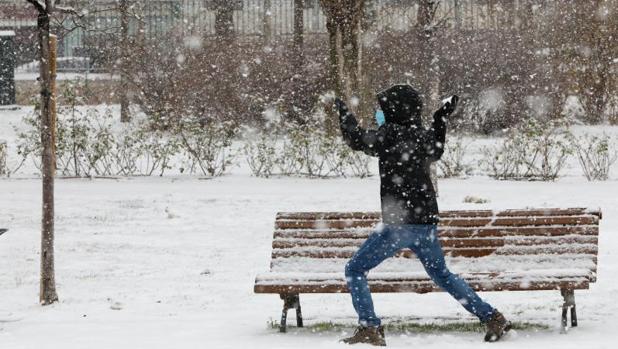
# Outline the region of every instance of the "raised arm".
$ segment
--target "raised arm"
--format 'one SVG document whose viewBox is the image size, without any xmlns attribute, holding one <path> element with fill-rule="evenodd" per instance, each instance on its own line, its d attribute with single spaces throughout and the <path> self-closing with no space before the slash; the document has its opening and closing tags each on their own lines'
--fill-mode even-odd
<svg viewBox="0 0 618 349">
<path fill-rule="evenodd" d="M 446 137 L 446 122 L 448 117 L 453 113 L 457 106 L 458 100 L 458 96 L 455 95 L 444 100 L 441 108 L 434 113 L 432 125 L 429 131 L 430 136 L 428 141 L 427 148 L 428 153 L 432 161 L 437 161 L 443 156 Z"/>
<path fill-rule="evenodd" d="M 362 151 L 371 156 L 378 156 L 380 149 L 384 148 L 385 134 L 384 128 L 377 130 L 366 130 L 360 126 L 355 116 L 349 111 L 347 106 L 341 99 L 337 98 L 335 101 L 335 108 L 339 114 L 340 128 L 345 141 L 353 150 Z"/>
</svg>

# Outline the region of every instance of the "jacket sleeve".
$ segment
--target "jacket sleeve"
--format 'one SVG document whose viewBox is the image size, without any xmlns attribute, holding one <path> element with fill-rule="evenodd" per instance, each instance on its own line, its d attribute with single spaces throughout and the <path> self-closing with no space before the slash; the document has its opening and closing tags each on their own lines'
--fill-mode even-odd
<svg viewBox="0 0 618 349">
<path fill-rule="evenodd" d="M 447 114 L 443 108 L 442 108 L 434 113 L 433 118 L 433 122 L 431 127 L 429 131 L 429 136 L 427 142 L 427 153 L 431 161 L 438 161 L 442 156 L 444 152 L 445 141 L 446 135 L 446 120 Z"/>
<path fill-rule="evenodd" d="M 340 128 L 345 141 L 353 150 L 362 151 L 368 155 L 373 156 L 378 156 L 381 150 L 385 148 L 386 129 L 384 126 L 379 128 L 378 130 L 366 130 L 359 125 L 355 116 L 345 108 L 339 108 Z"/>
</svg>

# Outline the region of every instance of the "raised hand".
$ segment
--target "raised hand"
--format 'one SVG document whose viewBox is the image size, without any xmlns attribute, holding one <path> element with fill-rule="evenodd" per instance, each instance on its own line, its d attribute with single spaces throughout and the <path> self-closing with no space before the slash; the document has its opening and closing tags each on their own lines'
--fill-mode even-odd
<svg viewBox="0 0 618 349">
<path fill-rule="evenodd" d="M 338 111 L 341 115 L 345 115 L 348 111 L 348 108 L 345 102 L 338 97 L 336 97 L 334 102 L 336 111 Z"/>
<path fill-rule="evenodd" d="M 442 103 L 441 112 L 448 116 L 454 112 L 457 106 L 459 98 L 457 95 L 452 95 L 452 96 L 442 100 Z"/>
</svg>

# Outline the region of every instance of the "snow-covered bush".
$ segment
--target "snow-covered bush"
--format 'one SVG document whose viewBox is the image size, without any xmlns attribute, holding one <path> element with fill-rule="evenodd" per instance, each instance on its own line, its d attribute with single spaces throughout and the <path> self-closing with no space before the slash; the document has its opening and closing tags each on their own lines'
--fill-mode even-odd
<svg viewBox="0 0 618 349">
<path fill-rule="evenodd" d="M 38 169 L 40 169 L 40 165 L 42 150 L 40 135 L 40 119 L 36 114 L 36 107 L 35 112 L 24 117 L 23 122 L 26 126 L 26 130 L 22 130 L 14 126 L 17 139 L 17 153 L 21 160 L 18 166 L 12 172 L 17 172 L 27 160 L 32 160 L 34 165 Z"/>
<path fill-rule="evenodd" d="M 7 156 L 7 145 L 5 141 L 0 140 L 0 176 L 7 175 L 9 174 L 9 171 L 7 167 L 7 160 L 6 162 Z"/>
<path fill-rule="evenodd" d="M 340 139 L 339 141 L 340 155 L 344 168 L 348 171 L 345 171 L 355 177 L 364 178 L 371 176 L 372 174 L 369 167 L 371 160 L 371 158 L 363 153 L 362 152 L 354 151 L 346 144 Z"/>
<path fill-rule="evenodd" d="M 369 169 L 370 157 L 361 152 L 352 150 L 343 140 L 340 135 L 333 135 L 323 134 L 321 139 L 319 139 L 321 143 L 319 156 L 324 158 L 328 167 L 328 175 L 345 177 L 350 175 L 356 177 L 364 178 L 372 175 Z"/>
<path fill-rule="evenodd" d="M 472 169 L 470 165 L 464 161 L 468 150 L 469 143 L 465 141 L 463 137 L 451 135 L 452 136 L 447 136 L 446 142 L 445 151 L 441 159 L 437 164 L 441 173 L 441 177 L 447 178 L 454 177 L 458 177 L 470 173 Z"/>
<path fill-rule="evenodd" d="M 181 168 L 181 172 L 197 173 L 201 173 L 202 175 L 215 177 L 224 174 L 233 163 L 236 153 L 231 148 L 233 140 L 237 133 L 237 126 L 232 122 L 203 122 L 198 118 L 185 118 L 175 132 L 179 140 L 186 167 Z"/>
<path fill-rule="evenodd" d="M 363 178 L 371 175 L 369 168 L 370 158 L 364 154 L 350 149 L 348 145 L 344 142 L 339 134 L 332 135 L 317 126 L 306 125 L 297 125 L 287 126 L 281 151 L 277 157 L 276 164 L 281 173 L 285 175 L 300 175 L 312 177 L 343 176 L 350 175 Z"/>
<path fill-rule="evenodd" d="M 489 146 L 482 149 L 483 158 L 480 162 L 481 167 L 485 169 L 491 177 L 502 180 L 511 179 L 522 179 L 524 171 L 523 154 L 525 150 L 522 144 L 515 142 L 511 139 L 507 139 L 497 146 Z"/>
<path fill-rule="evenodd" d="M 111 154 L 114 147 L 114 136 L 112 132 L 112 111 L 108 108 L 85 108 L 82 104 L 82 98 L 76 93 L 79 83 L 67 83 L 61 93 L 65 103 L 59 107 L 56 120 L 56 173 L 63 176 L 73 176 L 112 175 L 114 165 Z M 41 133 L 41 127 L 39 110 L 36 106 L 34 111 L 23 119 L 26 128 L 22 130 L 16 130 L 18 140 L 17 145 L 17 151 L 22 160 L 18 170 L 28 158 L 33 161 L 36 168 L 40 170 L 40 163 L 42 148 L 40 137 Z"/>
<path fill-rule="evenodd" d="M 152 130 L 147 122 L 142 122 L 135 124 L 122 125 L 123 129 L 117 133 L 113 153 L 116 174 L 124 176 L 150 176 L 156 173 L 161 177 L 165 171 L 172 168 L 171 163 L 172 159 L 180 152 L 180 144 L 177 138 L 168 132 L 160 130 Z"/>
<path fill-rule="evenodd" d="M 570 132 L 565 128 L 565 124 L 559 120 L 542 123 L 532 120 L 523 126 L 524 138 L 527 144 L 531 146 L 526 153 L 524 158 L 527 169 L 526 177 L 544 180 L 554 180 L 559 177 L 560 173 L 566 164 L 566 161 L 573 151 L 569 140 L 570 136 Z"/>
<path fill-rule="evenodd" d="M 142 173 L 149 176 L 157 172 L 159 176 L 163 176 L 166 170 L 173 168 L 172 163 L 173 158 L 180 152 L 181 143 L 178 138 L 164 131 L 158 130 L 153 130 L 142 128 L 137 129 L 138 136 L 142 139 L 142 150 L 144 155 L 142 158 L 143 167 L 144 171 Z"/>
<path fill-rule="evenodd" d="M 139 139 L 133 131 L 127 128 L 118 134 L 117 139 L 116 148 L 113 155 L 117 170 L 118 175 L 127 176 L 131 176 L 139 173 L 139 165 L 138 167 L 139 160 L 142 155 L 142 150 L 139 143 Z"/>
<path fill-rule="evenodd" d="M 161 175 L 168 169 L 171 158 L 179 152 L 178 140 L 153 127 L 144 118 L 136 119 L 133 123 L 117 126 L 118 121 L 111 108 L 103 107 L 92 108 L 84 105 L 83 99 L 77 92 L 81 87 L 80 82 L 71 82 L 64 85 L 61 94 L 64 103 L 58 108 L 56 127 L 56 167 L 58 175 L 82 177 L 97 176 L 116 176 L 152 175 L 157 170 Z M 39 112 L 36 107 L 33 113 L 24 118 L 25 130 L 16 130 L 18 138 L 17 150 L 22 160 L 20 166 L 29 159 L 33 161 L 36 168 L 40 168 L 41 149 L 40 134 L 40 119 Z"/>
<path fill-rule="evenodd" d="M 279 174 L 284 175 L 298 175 L 302 172 L 303 164 L 302 157 L 296 152 L 296 148 L 291 146 L 292 142 L 288 136 L 282 138 L 282 146 L 275 160 L 275 164 Z"/>
<path fill-rule="evenodd" d="M 277 161 L 276 136 L 275 134 L 267 134 L 266 132 L 262 132 L 259 136 L 249 136 L 245 137 L 245 143 L 243 150 L 246 160 L 253 175 L 257 177 L 263 177 L 268 178 L 274 173 L 275 167 Z"/>
<path fill-rule="evenodd" d="M 107 136 L 101 139 L 102 146 L 95 146 L 99 141 L 93 134 L 107 134 L 108 130 L 106 126 L 99 130 L 95 130 L 92 119 L 87 119 L 78 108 L 72 108 L 68 114 L 62 107 L 57 117 L 56 138 L 56 167 L 58 175 L 69 176 L 89 176 L 100 158 L 98 151 L 103 147 L 107 147 Z M 17 151 L 22 160 L 20 166 L 27 160 L 32 160 L 36 168 L 40 169 L 42 146 L 40 138 L 41 130 L 40 116 L 35 108 L 35 112 L 25 117 L 23 121 L 26 126 L 25 130 L 17 130 Z M 91 155 L 91 151 L 96 152 Z"/>
<path fill-rule="evenodd" d="M 371 161 L 370 157 L 365 155 L 358 152 L 353 152 L 348 159 L 348 168 L 351 170 L 353 175 L 361 178 L 370 177 L 372 174 L 369 166 Z"/>
<path fill-rule="evenodd" d="M 599 136 L 587 134 L 581 137 L 573 137 L 573 146 L 576 152 L 580 164 L 585 176 L 589 181 L 598 180 L 608 180 L 609 174 L 611 167 L 618 159 L 618 151 L 614 148 L 615 144 L 610 141 L 610 137 L 606 135 Z"/>
<path fill-rule="evenodd" d="M 559 177 L 560 173 L 566 164 L 566 160 L 573 150 L 569 141 L 570 134 L 562 120 L 555 120 L 544 122 L 531 119 L 510 130 L 505 140 L 493 147 L 486 147 L 482 150 L 483 156 L 481 164 L 493 178 L 502 179 L 554 180 Z"/>
<path fill-rule="evenodd" d="M 323 156 L 327 148 L 324 143 L 325 139 L 325 135 L 323 131 L 306 124 L 304 125 L 298 125 L 290 126 L 287 131 L 286 140 L 283 151 L 277 162 L 284 165 L 289 169 L 294 169 L 295 171 L 291 173 L 282 173 L 285 174 L 290 174 L 305 175 L 311 177 L 320 177 L 326 175 L 328 171 L 326 164 L 326 158 Z M 283 170 L 283 165 L 279 167 Z"/>
<path fill-rule="evenodd" d="M 64 112 L 58 115 L 56 137 L 56 166 L 58 175 L 82 177 L 97 176 L 122 176 L 151 175 L 157 172 L 161 175 L 170 167 L 170 161 L 179 151 L 178 140 L 162 131 L 152 130 L 146 122 L 125 125 L 119 130 L 114 127 L 114 114 L 108 109 L 92 109 L 73 108 L 60 110 Z M 18 140 L 17 149 L 22 161 L 32 160 L 36 168 L 40 168 L 41 149 L 39 116 L 35 113 L 24 118 L 27 128 L 17 132 Z"/>
<path fill-rule="evenodd" d="M 366 177 L 371 175 L 369 168 L 370 158 L 364 154 L 352 150 L 343 140 L 339 134 L 330 134 L 323 129 L 318 122 L 299 124 L 292 122 L 274 124 L 269 122 L 268 127 L 258 130 L 253 130 L 244 134 L 245 144 L 243 148 L 245 158 L 254 176 L 268 177 L 274 174 L 293 176 L 323 177 L 334 176 L 347 176 Z"/>
<path fill-rule="evenodd" d="M 113 115 L 109 109 L 101 111 L 97 109 L 88 109 L 85 113 L 74 105 L 65 109 L 61 108 L 57 123 L 57 136 L 56 147 L 57 171 L 63 176 L 108 176 L 114 174 L 112 154 L 115 144 L 115 140 L 112 131 L 112 121 Z"/>
</svg>

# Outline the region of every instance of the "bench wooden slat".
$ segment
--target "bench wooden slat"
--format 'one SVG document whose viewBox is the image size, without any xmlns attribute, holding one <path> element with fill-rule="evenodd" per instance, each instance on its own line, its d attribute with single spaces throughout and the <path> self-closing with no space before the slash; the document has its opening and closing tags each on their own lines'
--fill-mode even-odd
<svg viewBox="0 0 618 349">
<path fill-rule="evenodd" d="M 469 282 L 470 286 L 477 291 L 504 291 L 502 290 L 517 291 L 552 290 L 565 289 L 588 289 L 590 281 L 583 279 L 558 281 L 536 281 L 523 284 L 520 282 L 495 282 L 491 283 L 483 282 Z M 287 285 L 268 285 L 256 284 L 254 287 L 254 293 L 276 293 L 283 294 L 287 293 L 291 294 L 310 293 L 344 293 L 348 292 L 347 286 L 341 284 L 305 285 L 301 284 Z M 374 293 L 385 293 L 404 292 L 425 293 L 442 291 L 433 282 L 393 282 L 389 281 L 388 283 L 372 284 L 370 281 L 370 290 Z"/>
<path fill-rule="evenodd" d="M 552 238 L 552 237 L 531 238 L 527 237 L 523 238 L 518 237 L 512 238 L 478 238 L 474 237 L 462 238 L 440 238 L 442 248 L 496 247 L 509 246 L 530 246 L 557 245 L 568 244 L 572 245 L 581 244 L 598 244 L 598 237 L 594 236 L 579 236 L 575 235 L 573 236 Z M 364 241 L 363 239 L 283 239 L 279 238 L 273 240 L 272 245 L 273 249 L 282 249 L 300 247 L 323 247 L 327 248 L 331 247 L 360 247 Z"/>
<path fill-rule="evenodd" d="M 589 225 L 587 226 L 567 226 L 561 227 L 551 226 L 529 227 L 482 228 L 464 228 L 438 227 L 438 235 L 442 238 L 462 238 L 471 236 L 480 237 L 522 236 L 561 236 L 574 234 L 583 235 L 598 235 L 598 226 Z M 342 238 L 355 239 L 365 239 L 374 231 L 373 227 L 344 230 L 339 229 L 322 231 L 314 230 L 275 230 L 274 234 L 274 238 L 292 238 L 315 239 L 325 238 L 338 239 Z"/>
<path fill-rule="evenodd" d="M 362 244 L 363 240 L 356 239 L 350 240 L 331 240 L 333 241 L 323 240 L 317 241 L 313 238 L 308 240 L 292 240 L 290 241 L 274 240 L 272 244 L 273 249 L 283 249 L 299 247 L 323 247 L 327 248 L 338 247 L 345 247 L 358 248 Z M 448 247 L 497 247 L 504 246 L 505 242 L 503 239 L 451 239 L 441 241 L 443 248 Z"/>
<path fill-rule="evenodd" d="M 444 218 L 457 217 L 490 217 L 495 216 L 502 217 L 506 216 L 511 217 L 524 216 L 522 217 L 533 216 L 559 216 L 582 215 L 595 215 L 602 219 L 601 211 L 584 208 L 535 208 L 533 209 L 511 209 L 498 211 L 486 210 L 461 210 L 441 211 L 439 216 Z M 283 219 L 290 220 L 319 220 L 342 219 L 370 219 L 377 220 L 381 218 L 381 212 L 279 212 L 276 217 L 277 220 Z"/>
<path fill-rule="evenodd" d="M 532 255 L 555 254 L 569 254 L 574 253 L 581 254 L 596 255 L 598 251 L 596 245 L 591 245 L 547 247 L 535 248 L 522 248 L 523 246 L 518 246 L 518 248 L 488 248 L 484 247 L 478 248 L 443 248 L 445 255 L 455 257 L 463 257 L 476 258 L 488 256 L 493 254 L 502 255 Z M 351 258 L 356 250 L 353 249 L 346 250 L 342 249 L 332 250 L 317 249 L 313 250 L 291 249 L 275 249 L 272 253 L 272 258 L 300 257 L 315 258 Z M 404 249 L 396 254 L 395 258 L 401 257 L 406 258 L 415 258 L 415 255 L 409 250 Z"/>
<path fill-rule="evenodd" d="M 517 227 L 555 225 L 587 225 L 598 224 L 599 217 L 594 215 L 587 215 L 585 216 L 556 216 L 522 217 L 499 217 L 477 218 L 453 218 L 441 219 L 440 226 L 445 227 L 504 227 L 513 226 Z M 369 227 L 376 225 L 379 221 L 374 219 L 370 220 L 350 219 L 346 220 L 277 220 L 274 227 L 279 230 L 290 229 L 317 229 L 321 230 L 336 229 L 345 229 Z"/>
</svg>

